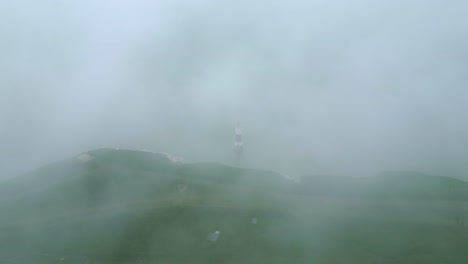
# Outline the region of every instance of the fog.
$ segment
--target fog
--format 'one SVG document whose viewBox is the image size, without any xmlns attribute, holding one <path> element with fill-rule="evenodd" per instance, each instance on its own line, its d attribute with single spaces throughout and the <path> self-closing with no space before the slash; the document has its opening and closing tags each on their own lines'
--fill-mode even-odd
<svg viewBox="0 0 468 264">
<path fill-rule="evenodd" d="M 266 1 L 256 0 L 218 1 L 214 0 L 186 1 L 103 1 L 3 0 L 0 6 L 0 178 L 10 177 L 93 148 L 110 147 L 163 151 L 184 157 L 188 161 L 215 161 L 231 163 L 234 125 L 238 120 L 243 127 L 245 149 L 244 166 L 273 169 L 288 174 L 318 173 L 352 175 L 371 175 L 381 170 L 392 169 L 416 170 L 467 179 L 468 131 L 466 120 L 468 113 L 468 48 L 467 19 L 468 1 L 338 1 Z"/>
</svg>

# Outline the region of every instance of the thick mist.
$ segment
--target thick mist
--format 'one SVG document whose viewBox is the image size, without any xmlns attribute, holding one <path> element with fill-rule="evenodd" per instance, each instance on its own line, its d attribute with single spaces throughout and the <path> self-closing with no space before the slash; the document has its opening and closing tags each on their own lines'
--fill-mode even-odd
<svg viewBox="0 0 468 264">
<path fill-rule="evenodd" d="M 468 128 L 466 124 L 468 92 L 468 68 L 467 1 L 453 1 L 331 1 L 219 1 L 211 0 L 189 1 L 57 1 L 7 0 L 0 3 L 0 178 L 9 177 L 90 149 L 112 147 L 163 151 L 182 156 L 188 161 L 216 161 L 231 163 L 234 124 L 239 120 L 243 128 L 245 148 L 244 166 L 268 168 L 289 174 L 316 173 L 337 173 L 347 175 L 366 175 L 387 169 L 417 170 L 467 179 Z"/>
</svg>

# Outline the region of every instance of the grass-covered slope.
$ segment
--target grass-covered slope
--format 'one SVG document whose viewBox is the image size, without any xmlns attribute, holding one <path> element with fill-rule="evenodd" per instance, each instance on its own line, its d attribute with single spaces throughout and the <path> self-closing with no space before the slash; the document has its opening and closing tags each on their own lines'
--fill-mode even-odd
<svg viewBox="0 0 468 264">
<path fill-rule="evenodd" d="M 285 193 L 289 188 L 290 183 L 280 175 L 272 172 L 258 171 L 231 167 L 219 164 L 210 164 L 206 163 L 188 164 L 173 161 L 163 154 L 137 151 L 123 150 L 100 149 L 88 153 L 93 159 L 84 163 L 75 158 L 57 163 L 40 169 L 28 175 L 14 179 L 0 186 L 1 207 L 8 211 L 0 222 L 16 221 L 16 219 L 30 219 L 32 211 L 35 219 L 47 219 L 56 215 L 72 215 L 91 210 L 100 212 L 119 209 L 130 210 L 144 206 L 153 209 L 174 206 L 216 206 L 249 209 L 261 209 L 274 210 L 280 204 L 272 203 L 278 193 Z"/>
<path fill-rule="evenodd" d="M 273 172 L 232 167 L 214 163 L 181 163 L 165 154 L 125 150 L 99 149 L 87 153 L 91 159 L 84 162 L 76 157 L 44 167 L 29 174 L 11 180 L 0 185 L 0 251 L 1 263 L 420 263 L 465 263 L 468 255 L 463 245 L 468 244 L 468 230 L 461 222 L 467 215 L 466 183 L 455 179 L 402 172 L 385 174 L 375 178 L 317 177 L 304 177 L 301 183 L 295 183 Z M 217 242 L 207 241 L 207 235 L 217 230 L 222 232 Z"/>
<path fill-rule="evenodd" d="M 360 197 L 368 199 L 389 199 L 412 200 L 468 200 L 468 183 L 457 179 L 446 177 L 429 175 L 417 172 L 401 171 L 388 171 L 372 177 L 341 177 L 326 175 L 315 175 L 303 177 L 302 183 L 297 191 L 307 194 L 318 194 L 338 196 L 356 197 Z"/>
</svg>

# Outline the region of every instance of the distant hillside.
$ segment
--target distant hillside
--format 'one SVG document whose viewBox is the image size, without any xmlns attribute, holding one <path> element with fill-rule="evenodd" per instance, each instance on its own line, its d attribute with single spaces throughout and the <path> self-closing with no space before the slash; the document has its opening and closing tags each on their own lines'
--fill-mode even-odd
<svg viewBox="0 0 468 264">
<path fill-rule="evenodd" d="M 428 175 L 416 172 L 399 171 L 383 172 L 379 175 L 371 177 L 351 177 L 324 175 L 310 175 L 303 177 L 302 183 L 298 189 L 298 192 L 306 194 L 315 194 L 337 196 L 343 196 L 358 197 L 378 199 L 427 200 L 468 200 L 468 183 L 457 179 L 447 177 Z"/>
</svg>

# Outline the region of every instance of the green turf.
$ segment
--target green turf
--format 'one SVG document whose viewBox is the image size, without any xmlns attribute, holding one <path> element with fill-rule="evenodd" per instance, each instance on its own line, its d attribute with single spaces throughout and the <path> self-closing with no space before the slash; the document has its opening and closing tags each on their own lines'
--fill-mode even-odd
<svg viewBox="0 0 468 264">
<path fill-rule="evenodd" d="M 307 176 L 299 183 L 294 183 L 273 172 L 238 168 L 214 163 L 181 164 L 171 162 L 162 155 L 138 151 L 102 149 L 88 152 L 95 158 L 86 164 L 74 158 L 50 165 L 0 185 L 0 251 L 1 263 L 424 263 L 468 263 L 468 227 L 462 223 L 468 216 L 468 183 L 451 178 L 431 176 L 412 172 L 390 172 L 371 178 L 360 178 L 321 176 Z M 216 243 L 207 240 L 208 233 L 220 230 L 222 234 Z M 259 219 L 257 224 L 250 223 L 253 217 Z"/>
</svg>

